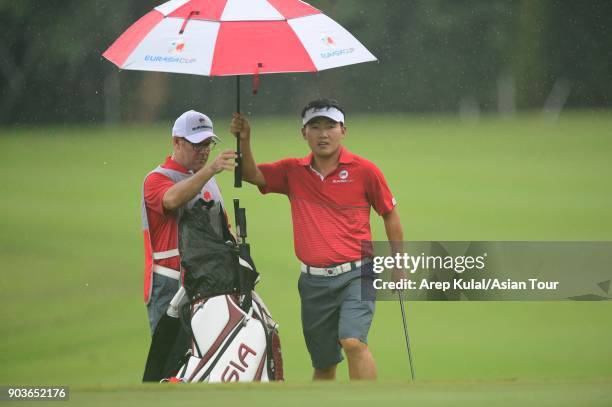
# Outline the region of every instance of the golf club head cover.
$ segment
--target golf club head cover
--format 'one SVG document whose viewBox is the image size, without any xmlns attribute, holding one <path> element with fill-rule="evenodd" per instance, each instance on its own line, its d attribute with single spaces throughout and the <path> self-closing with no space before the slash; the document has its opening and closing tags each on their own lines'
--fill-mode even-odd
<svg viewBox="0 0 612 407">
<path fill-rule="evenodd" d="M 191 302 L 200 299 L 217 295 L 235 293 L 240 289 L 238 257 L 236 253 L 235 245 L 231 242 L 227 243 L 224 238 L 225 234 L 220 224 L 214 221 L 223 210 L 219 201 L 209 207 L 200 199 L 189 209 L 184 210 L 179 219 L 179 250 L 181 257 L 181 265 L 184 271 L 183 285 Z"/>
</svg>

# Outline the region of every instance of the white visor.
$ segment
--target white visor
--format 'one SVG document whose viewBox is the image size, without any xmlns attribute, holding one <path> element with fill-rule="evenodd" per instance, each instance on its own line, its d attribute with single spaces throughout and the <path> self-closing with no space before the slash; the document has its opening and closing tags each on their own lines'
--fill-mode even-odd
<svg viewBox="0 0 612 407">
<path fill-rule="evenodd" d="M 303 118 L 303 125 L 305 125 L 314 118 L 319 117 L 325 117 L 330 119 L 336 122 L 340 122 L 344 124 L 345 122 L 344 114 L 338 109 L 334 107 L 326 107 L 324 108 L 312 108 L 306 111 Z"/>
</svg>

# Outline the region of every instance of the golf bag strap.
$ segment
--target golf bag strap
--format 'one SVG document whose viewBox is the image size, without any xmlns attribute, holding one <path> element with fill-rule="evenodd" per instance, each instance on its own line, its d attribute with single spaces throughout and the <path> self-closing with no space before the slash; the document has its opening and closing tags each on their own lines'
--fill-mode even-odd
<svg viewBox="0 0 612 407">
<path fill-rule="evenodd" d="M 176 280 L 180 280 L 180 272 L 176 270 L 156 264 L 154 264 L 153 267 L 153 273 L 160 275 Z"/>
<path fill-rule="evenodd" d="M 157 260 L 166 259 L 174 257 L 179 256 L 179 252 L 178 248 L 174 249 L 173 249 L 161 252 L 156 252 L 152 253 L 153 260 Z"/>
</svg>

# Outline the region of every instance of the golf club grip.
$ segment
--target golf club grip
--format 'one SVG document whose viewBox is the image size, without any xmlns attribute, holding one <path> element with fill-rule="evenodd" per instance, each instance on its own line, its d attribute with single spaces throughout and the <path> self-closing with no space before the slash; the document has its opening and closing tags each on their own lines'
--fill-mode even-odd
<svg viewBox="0 0 612 407">
<path fill-rule="evenodd" d="M 247 232 L 246 213 L 246 209 L 244 208 L 239 208 L 238 212 L 239 216 L 240 226 L 240 235 L 243 240 L 247 237 Z"/>
<path fill-rule="evenodd" d="M 241 234 L 240 225 L 239 212 L 240 206 L 239 199 L 235 198 L 233 199 L 234 209 L 234 216 L 236 231 L 236 236 L 239 240 L 240 238 L 240 232 Z"/>
<path fill-rule="evenodd" d="M 236 150 L 237 154 L 236 161 L 237 165 L 234 172 L 234 186 L 237 188 L 241 188 L 242 184 L 242 162 L 240 144 L 240 134 L 236 132 L 235 137 L 236 135 L 237 145 Z"/>
</svg>

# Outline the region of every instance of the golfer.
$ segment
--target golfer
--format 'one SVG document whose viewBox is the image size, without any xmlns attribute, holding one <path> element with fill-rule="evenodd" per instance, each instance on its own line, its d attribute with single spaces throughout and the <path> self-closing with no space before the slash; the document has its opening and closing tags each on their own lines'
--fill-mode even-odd
<svg viewBox="0 0 612 407">
<path fill-rule="evenodd" d="M 231 125 L 232 134 L 239 133 L 243 158 L 243 179 L 259 187 L 262 193 L 279 193 L 287 195 L 290 201 L 293 224 L 295 253 L 302 264 L 298 287 L 300 295 L 303 332 L 314 370 L 313 379 L 335 379 L 337 364 L 343 360 L 341 348 L 347 356 L 350 379 L 375 379 L 377 375 L 375 363 L 367 344 L 367 337 L 374 312 L 374 301 L 361 301 L 361 267 L 371 267 L 371 258 L 362 258 L 361 241 L 372 240 L 369 220 L 371 207 L 382 216 L 389 241 L 403 241 L 403 235 L 395 201 L 381 171 L 371 162 L 347 150 L 342 143 L 347 134 L 344 110 L 336 101 L 321 99 L 309 103 L 302 111 L 302 135 L 312 152 L 304 158 L 288 158 L 272 163 L 256 165 L 250 145 L 250 125 L 243 115 L 235 113 Z"/>
<path fill-rule="evenodd" d="M 207 164 L 210 153 L 218 139 L 213 132 L 213 124 L 207 115 L 191 110 L 181 115 L 175 122 L 172 131 L 172 139 L 173 153 L 164 162 L 145 177 L 143 188 L 142 215 L 145 249 L 144 297 L 147 308 L 150 327 L 152 335 L 159 320 L 166 311 L 172 298 L 180 286 L 180 261 L 178 249 L 178 221 L 184 208 L 189 208 L 200 198 L 212 204 L 217 203 L 224 207 L 220 190 L 213 176 L 224 170 L 234 170 L 236 154 L 233 150 L 222 151 L 214 160 Z M 227 222 L 227 216 L 223 210 L 218 216 L 225 218 L 218 220 Z"/>
</svg>

